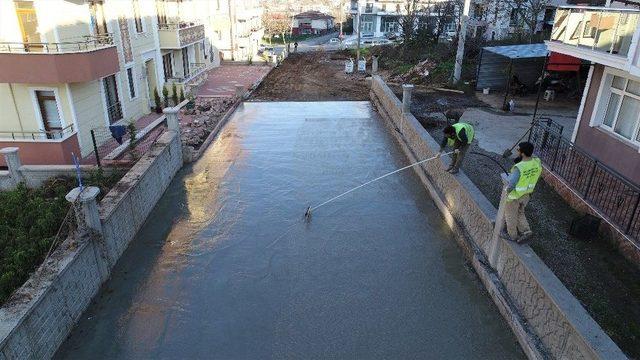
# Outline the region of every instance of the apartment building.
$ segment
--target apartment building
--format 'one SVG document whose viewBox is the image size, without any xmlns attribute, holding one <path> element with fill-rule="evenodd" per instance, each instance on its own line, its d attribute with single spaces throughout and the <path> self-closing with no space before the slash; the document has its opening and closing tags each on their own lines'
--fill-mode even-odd
<svg viewBox="0 0 640 360">
<path fill-rule="evenodd" d="M 362 36 L 378 37 L 382 37 L 390 33 L 400 33 L 402 18 L 407 12 L 406 5 L 408 1 L 400 0 L 370 0 L 364 1 L 360 0 L 351 0 L 350 12 L 354 17 L 354 31 L 356 32 L 360 29 Z M 422 12 L 435 4 L 439 0 L 419 0 L 417 6 Z M 450 33 L 456 31 L 456 23 L 452 20 L 446 27 L 445 32 Z M 442 3 L 450 0 L 441 0 Z M 356 16 L 359 12 L 360 17 Z M 359 22 L 361 22 L 361 26 L 359 27 Z"/>
<path fill-rule="evenodd" d="M 590 62 L 591 66 L 580 106 L 576 124 L 573 130 L 572 141 L 578 146 L 601 163 L 616 171 L 637 184 L 640 184 L 640 52 L 638 45 L 640 33 L 639 19 L 640 11 L 636 9 L 601 7 L 562 7 L 557 10 L 550 40 L 546 43 L 550 51 L 572 56 Z"/>
<path fill-rule="evenodd" d="M 115 124 L 126 124 L 150 113 L 154 103 L 154 90 L 161 91 L 164 84 L 173 83 L 185 88 L 215 62 L 217 52 L 205 37 L 205 26 L 198 17 L 199 1 L 111 0 L 38 0 L 26 1 L 2 0 L 0 4 L 0 147 L 18 146 L 24 164 L 71 164 L 71 152 L 81 157 L 88 157 L 94 151 L 90 130 Z"/>
<path fill-rule="evenodd" d="M 335 26 L 333 16 L 317 11 L 307 11 L 295 15 L 293 18 L 292 30 L 292 34 L 296 35 L 309 34 L 325 34 L 333 30 Z"/>
<path fill-rule="evenodd" d="M 264 29 L 262 25 L 262 19 L 263 9 L 259 0 L 200 0 L 209 2 L 209 12 L 212 35 L 211 36 L 212 41 L 215 46 L 220 52 L 220 56 L 222 60 L 231 61 L 246 61 L 256 55 L 261 41 L 264 36 Z"/>
</svg>

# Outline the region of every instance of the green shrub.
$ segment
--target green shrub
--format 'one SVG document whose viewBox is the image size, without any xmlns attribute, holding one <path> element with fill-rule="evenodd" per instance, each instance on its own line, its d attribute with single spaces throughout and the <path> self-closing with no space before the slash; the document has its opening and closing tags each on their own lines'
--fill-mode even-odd
<svg viewBox="0 0 640 360">
<path fill-rule="evenodd" d="M 185 96 L 184 91 L 181 87 L 179 97 L 179 102 L 181 103 L 185 100 Z"/>
<path fill-rule="evenodd" d="M 176 83 L 173 83 L 172 86 L 172 96 L 173 106 L 175 106 L 179 103 L 178 100 L 178 92 Z"/>
<path fill-rule="evenodd" d="M 163 86 L 162 94 L 163 94 L 164 107 L 167 108 L 169 107 L 169 92 L 166 86 Z"/>
<path fill-rule="evenodd" d="M 23 185 L 19 185 L 15 190 L 0 192 L 0 304 L 4 302 L 14 290 L 21 286 L 42 262 L 50 248 L 70 206 L 64 196 L 77 185 L 75 178 L 65 177 L 49 179 L 40 189 L 28 189 Z M 113 173 L 107 176 L 100 170 L 88 174 L 83 181 L 85 186 L 98 186 L 101 190 L 101 196 L 105 195 L 112 186 L 122 177 L 122 173 Z M 67 234 L 62 231 L 61 240 L 65 238 Z"/>
<path fill-rule="evenodd" d="M 158 92 L 157 88 L 154 89 L 154 94 L 155 110 L 158 114 L 162 113 L 162 101 Z"/>
</svg>

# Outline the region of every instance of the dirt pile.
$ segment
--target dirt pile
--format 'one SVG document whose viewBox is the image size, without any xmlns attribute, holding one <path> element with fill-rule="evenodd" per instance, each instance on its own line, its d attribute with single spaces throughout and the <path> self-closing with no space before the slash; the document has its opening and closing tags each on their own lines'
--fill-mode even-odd
<svg viewBox="0 0 640 360">
<path fill-rule="evenodd" d="M 291 54 L 281 65 L 270 73 L 250 98 L 253 101 L 334 101 L 369 100 L 369 88 L 365 80 L 365 75 L 345 74 L 344 69 L 344 60 L 341 56 L 335 57 L 334 53 L 322 52 L 312 52 L 308 53 Z"/>
<path fill-rule="evenodd" d="M 216 126 L 224 115 L 233 105 L 238 99 L 234 97 L 226 97 L 222 98 L 197 98 L 194 105 L 181 109 L 181 139 L 184 145 L 193 147 L 195 149 L 199 148 Z"/>
</svg>

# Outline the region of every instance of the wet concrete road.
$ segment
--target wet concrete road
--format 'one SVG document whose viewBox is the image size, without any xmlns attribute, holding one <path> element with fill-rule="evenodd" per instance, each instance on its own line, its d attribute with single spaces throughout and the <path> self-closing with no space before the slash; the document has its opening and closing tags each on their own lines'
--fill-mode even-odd
<svg viewBox="0 0 640 360">
<path fill-rule="evenodd" d="M 245 103 L 201 160 L 193 166 L 182 169 L 140 233 L 121 258 L 111 278 L 57 354 L 58 358 L 180 358 L 257 359 L 280 358 L 402 358 L 511 359 L 524 357 L 508 327 L 464 261 L 462 255 L 438 211 L 413 173 L 407 172 L 384 179 L 317 210 L 307 225 L 301 218 L 307 205 L 314 205 L 363 182 L 408 163 L 367 102 L 338 102 L 334 103 Z"/>
</svg>

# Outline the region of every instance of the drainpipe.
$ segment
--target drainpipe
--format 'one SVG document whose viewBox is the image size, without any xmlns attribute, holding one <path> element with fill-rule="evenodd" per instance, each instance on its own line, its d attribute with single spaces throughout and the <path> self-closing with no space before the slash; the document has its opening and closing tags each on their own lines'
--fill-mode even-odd
<svg viewBox="0 0 640 360">
<path fill-rule="evenodd" d="M 24 132 L 24 128 L 20 116 L 15 99 L 13 87 L 11 83 L 8 83 L 11 96 L 15 111 L 17 116 L 20 129 L 21 132 Z"/>
<path fill-rule="evenodd" d="M 231 56 L 231 60 L 235 62 L 235 42 L 234 35 L 235 15 L 235 11 L 232 10 L 232 6 L 233 0 L 228 0 L 229 15 L 230 25 L 230 38 Z"/>
</svg>

